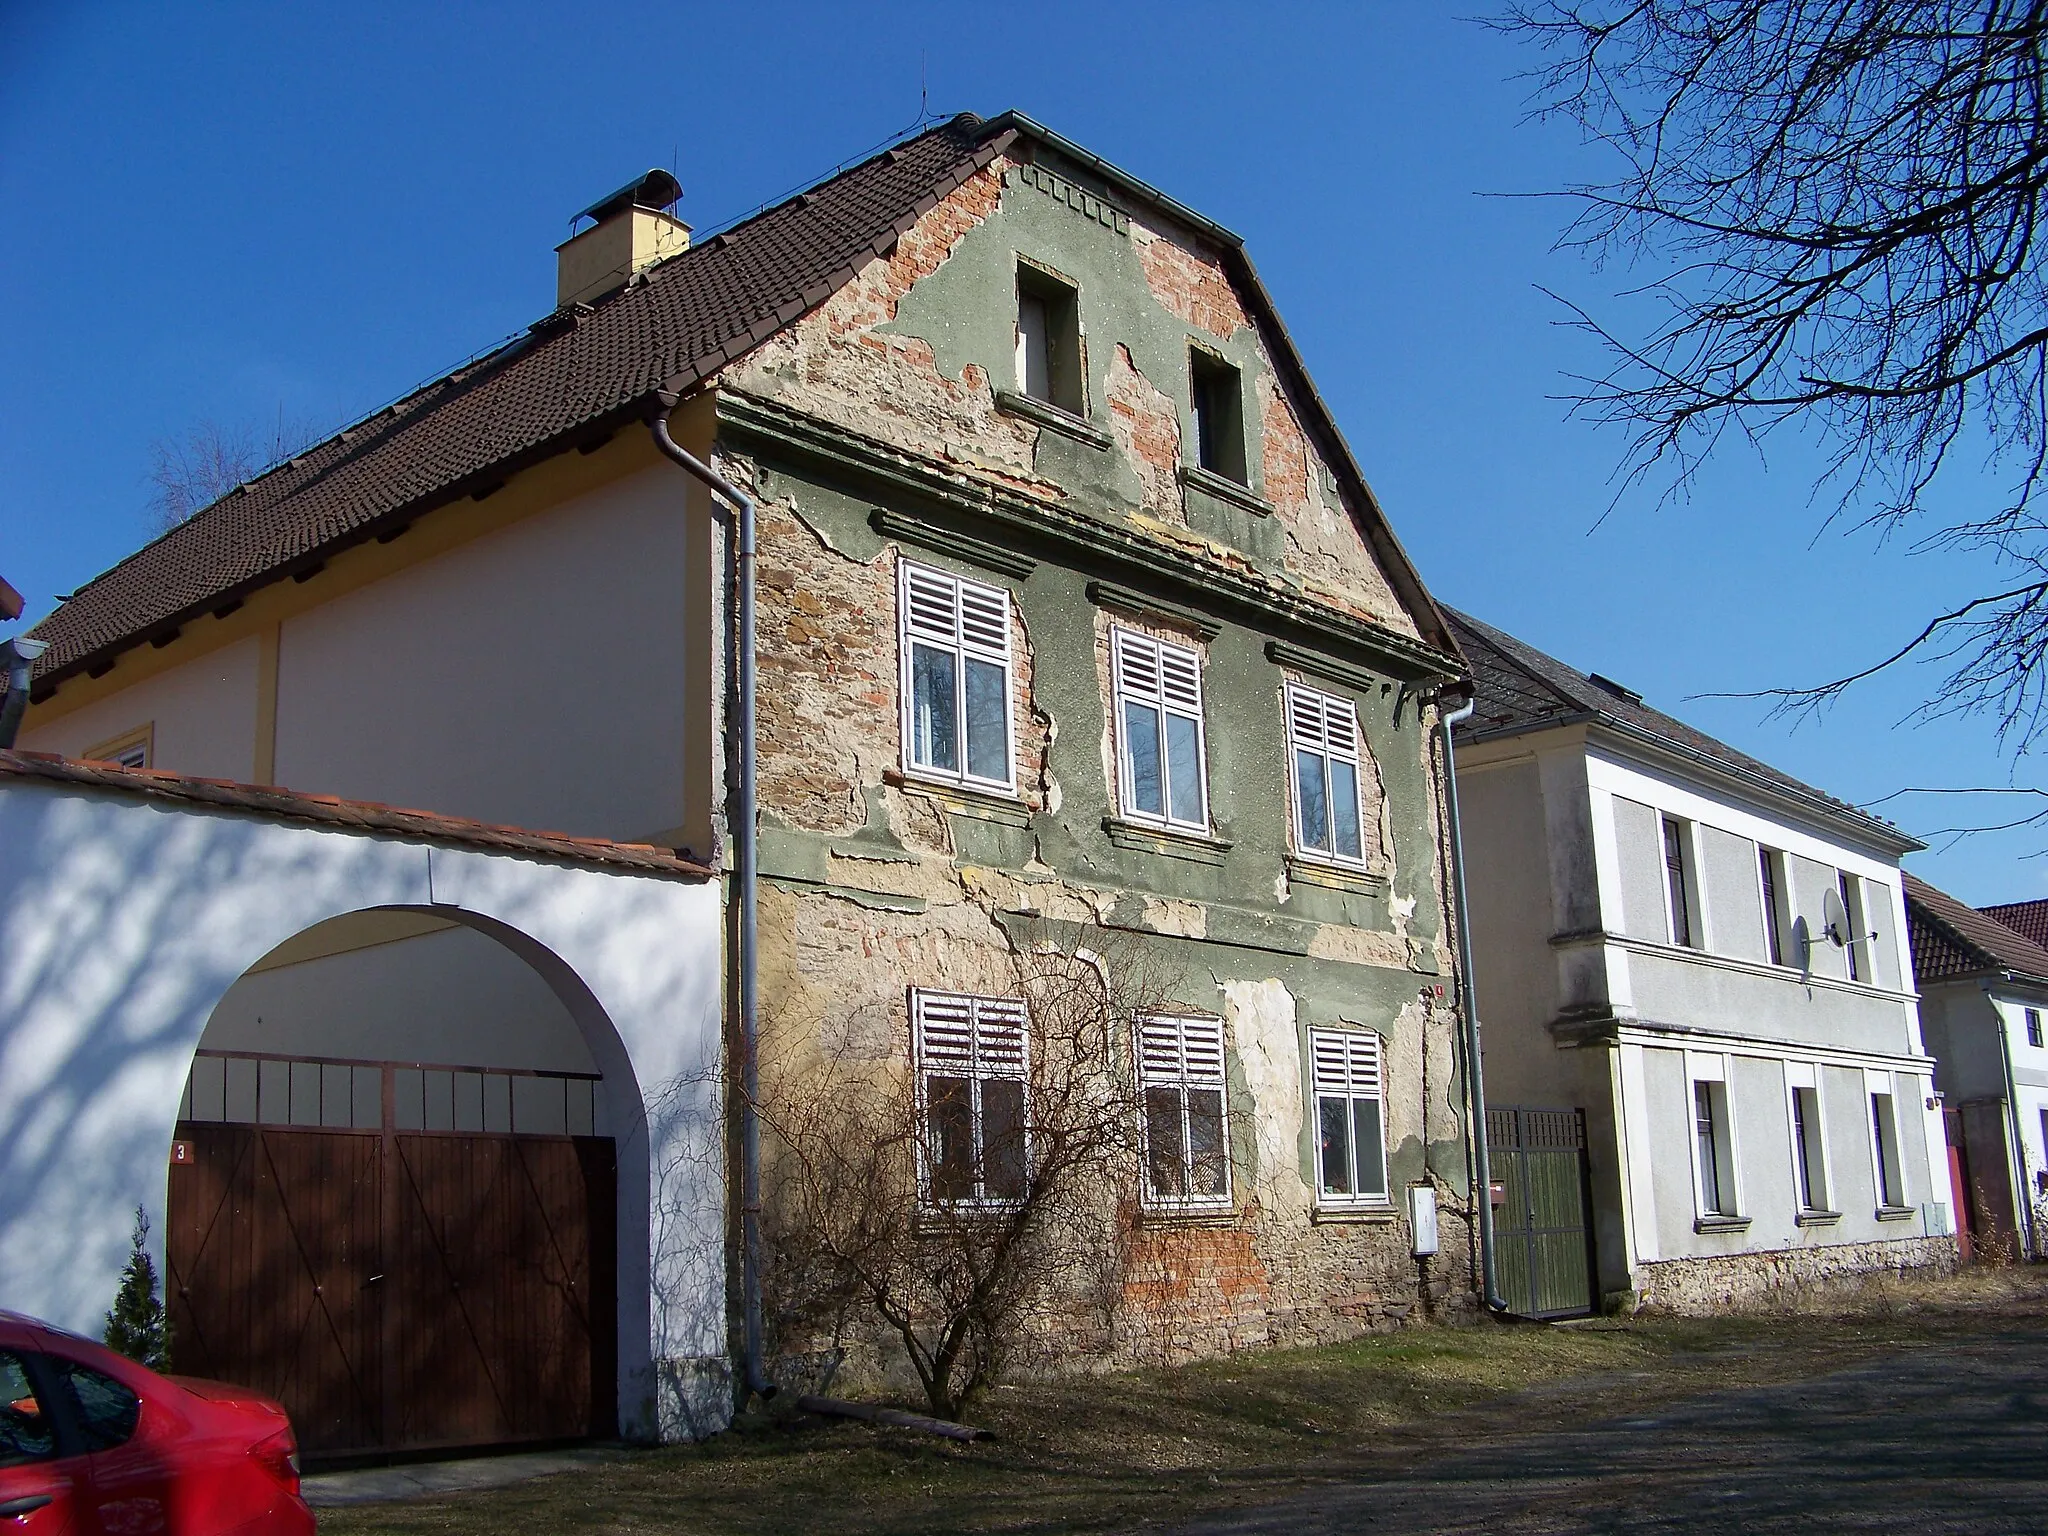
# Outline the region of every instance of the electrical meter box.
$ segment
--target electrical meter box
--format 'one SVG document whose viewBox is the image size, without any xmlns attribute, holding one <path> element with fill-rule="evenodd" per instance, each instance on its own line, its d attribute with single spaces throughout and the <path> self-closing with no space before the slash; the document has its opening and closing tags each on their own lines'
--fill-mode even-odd
<svg viewBox="0 0 2048 1536">
<path fill-rule="evenodd" d="M 1408 1186 L 1408 1197 L 1413 1253 L 1417 1258 L 1437 1255 L 1439 1248 L 1437 1196 L 1433 1184 L 1419 1183 Z"/>
</svg>

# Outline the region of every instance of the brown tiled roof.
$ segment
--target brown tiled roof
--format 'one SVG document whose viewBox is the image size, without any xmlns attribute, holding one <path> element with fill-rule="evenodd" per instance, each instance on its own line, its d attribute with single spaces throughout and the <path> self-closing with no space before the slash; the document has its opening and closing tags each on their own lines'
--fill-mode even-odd
<svg viewBox="0 0 2048 1536">
<path fill-rule="evenodd" d="M 1994 905 L 1979 909 L 2035 944 L 2048 947 L 2048 898 Z"/>
<path fill-rule="evenodd" d="M 983 140 L 978 119 L 966 114 L 922 133 L 688 250 L 579 316 L 557 312 L 526 337 L 354 426 L 231 493 L 83 587 L 33 632 L 51 646 L 36 668 L 38 691 L 136 641 L 159 636 L 258 587 L 442 504 L 496 485 L 516 469 L 644 416 L 659 389 L 685 390 L 822 302 L 999 151 L 1002 139 Z"/>
<path fill-rule="evenodd" d="M 0 621 L 11 621 L 18 618 L 23 610 L 23 600 L 19 592 L 3 578 L 0 578 Z"/>
<path fill-rule="evenodd" d="M 1903 877 L 1915 978 L 1921 983 L 2005 971 L 2048 983 L 2048 950 L 1984 912 L 1970 907 L 1909 873 Z"/>
<path fill-rule="evenodd" d="M 1688 757 L 1708 760 L 1729 772 L 1806 803 L 1812 810 L 1902 853 L 1924 847 L 1891 823 L 1820 791 L 1649 706 L 1637 696 L 1581 672 L 1494 627 L 1448 607 L 1444 610 L 1473 673 L 1476 689 L 1474 714 L 1459 730 L 1460 737 L 1478 740 L 1593 720 L 1637 737 L 1652 737 Z"/>
<path fill-rule="evenodd" d="M 498 825 L 434 813 L 218 779 L 188 777 L 157 770 L 127 768 L 30 751 L 0 750 L 0 783 L 14 779 L 112 791 L 164 801 L 259 815 L 267 818 L 505 853 L 511 853 L 670 877 L 709 878 L 713 872 L 705 866 L 660 847 Z"/>
<path fill-rule="evenodd" d="M 114 655 L 145 640 L 166 640 L 184 623 L 232 604 L 262 585 L 316 569 L 327 557 L 467 495 L 489 492 L 515 471 L 649 415 L 661 393 L 685 393 L 820 304 L 1020 135 L 1089 167 L 1118 188 L 1216 243 L 1313 435 L 1359 510 L 1360 528 L 1428 642 L 1450 654 L 1457 643 L 1381 510 L 1238 237 L 1019 113 L 987 121 L 965 113 L 879 153 L 663 263 L 585 313 L 555 312 L 519 341 L 425 388 L 240 488 L 81 588 L 33 632 L 51 643 L 35 672 L 38 698 L 67 676 L 110 664 Z"/>
</svg>

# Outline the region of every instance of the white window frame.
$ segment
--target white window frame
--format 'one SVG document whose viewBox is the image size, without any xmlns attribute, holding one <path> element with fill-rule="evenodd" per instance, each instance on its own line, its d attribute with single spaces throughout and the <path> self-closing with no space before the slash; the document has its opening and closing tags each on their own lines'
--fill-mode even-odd
<svg viewBox="0 0 2048 1536">
<path fill-rule="evenodd" d="M 1897 1086 L 1891 1073 L 1866 1069 L 1864 1075 L 1866 1115 L 1875 1207 L 1880 1212 L 1908 1209 L 1911 1201 L 1902 1153 L 1904 1140 L 1901 1134 Z M 1884 1144 L 1887 1130 L 1880 1116 L 1878 1101 L 1882 1097 L 1890 1116 L 1889 1145 Z M 1885 1170 L 1889 1164 L 1896 1187 L 1890 1191 L 1886 1190 Z M 1887 1193 L 1896 1194 L 1896 1200 L 1887 1201 Z"/>
<path fill-rule="evenodd" d="M 1023 1000 L 913 988 L 910 993 L 918 1134 L 916 1138 L 920 1203 L 933 1209 L 1012 1208 L 1024 1197 L 987 1194 L 986 1170 L 987 1143 L 983 1120 L 983 1083 L 1012 1080 L 1022 1084 L 1022 1153 L 1026 1180 L 1030 1169 L 1030 1035 L 1028 1007 Z M 970 1131 L 976 1155 L 975 1194 L 960 1198 L 940 1198 L 933 1190 L 932 1141 L 928 1080 L 934 1073 L 965 1078 L 970 1084 Z"/>
<path fill-rule="evenodd" d="M 1143 1204 L 1152 1209 L 1167 1211 L 1226 1212 L 1233 1208 L 1233 1182 L 1223 1020 L 1211 1015 L 1141 1014 L 1134 1023 L 1144 1157 L 1140 1175 Z M 1214 1091 L 1218 1096 L 1223 1190 L 1217 1194 L 1164 1195 L 1153 1189 L 1150 1109 L 1148 1099 L 1150 1089 L 1176 1089 L 1180 1113 L 1181 1174 L 1184 1188 L 1191 1191 L 1195 1180 L 1189 1090 Z"/>
<path fill-rule="evenodd" d="M 902 557 L 898 562 L 900 746 L 903 773 L 909 777 L 1015 795 L 1016 749 L 1012 598 L 1005 588 L 967 578 Z M 954 703 L 959 765 L 958 770 L 918 763 L 914 655 L 915 645 L 949 653 L 954 659 Z M 966 700 L 968 661 L 973 660 L 1001 667 L 1003 682 L 1005 750 L 1003 776 L 996 778 L 971 773 Z"/>
<path fill-rule="evenodd" d="M 1821 1074 L 1815 1063 L 1804 1061 L 1785 1061 L 1784 1066 L 1788 1133 L 1790 1137 L 1795 1210 L 1799 1215 L 1834 1213 L 1834 1181 L 1826 1129 L 1826 1107 L 1820 1080 Z M 1800 1089 L 1811 1093 L 1814 1109 L 1809 1131 L 1816 1141 L 1819 1169 L 1818 1187 L 1813 1190 L 1814 1204 L 1802 1204 L 1798 1198 L 1802 1183 L 1808 1182 L 1804 1153 L 1798 1133 L 1800 1119 L 1794 1096 Z"/>
<path fill-rule="evenodd" d="M 1362 1029 L 1312 1028 L 1309 1032 L 1309 1107 L 1314 1152 L 1317 1208 L 1391 1210 L 1391 1174 L 1387 1164 L 1386 1096 L 1384 1083 L 1385 1045 L 1378 1034 Z M 1347 1149 L 1356 1164 L 1356 1102 L 1370 1099 L 1378 1104 L 1380 1191 L 1330 1191 L 1324 1168 L 1321 1108 L 1325 1097 L 1345 1099 Z M 1361 1183 L 1354 1165 L 1351 1183 Z"/>
<path fill-rule="evenodd" d="M 1726 1056 L 1686 1052 L 1687 1090 L 1686 1104 L 1687 1136 L 1693 1173 L 1696 1219 L 1705 1222 L 1722 1222 L 1746 1219 L 1741 1187 L 1739 1151 Z M 1705 1171 L 1699 1148 L 1697 1097 L 1700 1085 L 1709 1087 L 1709 1103 L 1718 1113 L 1716 1142 L 1726 1161 L 1725 1169 L 1717 1165 L 1715 1172 L 1720 1208 L 1711 1208 L 1706 1200 Z"/>
<path fill-rule="evenodd" d="M 1757 842 L 1757 883 L 1765 930 L 1765 963 L 1793 969 L 1786 957 L 1792 954 L 1795 946 L 1792 931 L 1789 882 L 1791 872 L 1785 850 Z M 1763 873 L 1766 861 L 1770 869 L 1770 883 L 1766 884 Z"/>
<path fill-rule="evenodd" d="M 1709 952 L 1704 909 L 1700 896 L 1695 822 L 1660 809 L 1656 852 L 1663 886 L 1667 939 L 1670 944 L 1703 953 Z M 1683 897 L 1688 918 L 1689 937 L 1681 941 L 1675 930 L 1672 874 L 1666 840 L 1671 828 L 1676 828 L 1680 859 L 1679 892 Z"/>
<path fill-rule="evenodd" d="M 154 767 L 154 722 L 150 721 L 90 747 L 80 755 L 86 761 L 103 763 L 131 770 L 146 770 Z"/>
<path fill-rule="evenodd" d="M 1874 955 L 1869 946 L 1869 926 L 1867 921 L 1863 879 L 1852 871 L 1837 869 L 1836 886 L 1843 903 L 1848 932 L 1844 935 L 1845 979 L 1858 984 L 1873 985 Z M 1864 946 L 1860 963 L 1858 957 L 1858 945 Z"/>
<path fill-rule="evenodd" d="M 1372 841 L 1365 824 L 1363 782 L 1367 761 L 1355 702 L 1290 680 L 1283 689 L 1283 710 L 1287 731 L 1287 760 L 1295 854 L 1302 859 L 1354 869 L 1365 870 Z M 1299 758 L 1304 751 L 1323 758 L 1324 794 L 1330 848 L 1313 848 L 1307 842 Z M 1328 767 L 1333 760 L 1350 764 L 1353 771 L 1353 814 L 1358 830 L 1360 850 L 1356 856 L 1340 852 L 1336 847 L 1334 776 Z"/>
<path fill-rule="evenodd" d="M 1210 830 L 1202 656 L 1197 649 L 1118 625 L 1111 628 L 1112 712 L 1118 755 L 1120 811 L 1125 818 L 1170 831 L 1207 835 Z M 1127 719 L 1127 701 L 1153 708 L 1160 716 L 1159 757 L 1161 811 L 1153 813 L 1135 805 L 1135 777 Z M 1199 818 L 1177 817 L 1173 812 L 1171 787 L 1173 774 L 1167 723 L 1170 716 L 1192 721 L 1195 729 L 1196 777 L 1201 803 Z"/>
</svg>

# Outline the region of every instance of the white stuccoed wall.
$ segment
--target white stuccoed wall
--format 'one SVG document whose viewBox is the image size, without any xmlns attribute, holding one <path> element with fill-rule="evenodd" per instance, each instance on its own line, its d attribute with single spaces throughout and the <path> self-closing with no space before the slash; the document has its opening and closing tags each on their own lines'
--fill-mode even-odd
<svg viewBox="0 0 2048 1536">
<path fill-rule="evenodd" d="M 606 1083 L 619 1167 L 619 1420 L 634 1439 L 679 1438 L 721 1427 L 730 1409 L 719 1382 L 724 1340 L 724 1198 L 717 1116 L 721 989 L 718 885 L 423 844 L 23 780 L 0 785 L 0 1304 L 96 1336 L 125 1258 L 133 1209 L 140 1203 L 162 1233 L 170 1142 L 189 1061 L 217 1004 L 246 969 L 280 942 L 322 920 L 372 906 L 425 908 L 500 940 L 545 978 L 575 1020 Z"/>
</svg>

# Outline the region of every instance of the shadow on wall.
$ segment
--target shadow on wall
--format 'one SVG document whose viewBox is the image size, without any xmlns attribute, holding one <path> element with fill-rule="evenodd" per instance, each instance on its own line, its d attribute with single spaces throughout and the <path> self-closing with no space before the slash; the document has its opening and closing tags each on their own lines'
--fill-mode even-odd
<svg viewBox="0 0 2048 1536">
<path fill-rule="evenodd" d="M 722 1355 L 723 1197 L 715 1149 L 719 987 L 716 890 L 231 816 L 178 810 L 121 797 L 12 785 L 0 793 L 0 1302 L 95 1336 L 116 1285 L 137 1203 L 163 1232 L 169 1149 L 188 1069 L 211 1014 L 238 978 L 282 941 L 333 916 L 367 907 L 412 907 L 454 919 L 495 939 L 539 973 L 576 1023 L 603 1078 L 619 1152 L 621 1417 L 626 1433 L 654 1423 L 656 1355 Z M 640 1082 L 680 1083 L 653 1122 L 641 1110 Z M 612 1016 L 629 1022 L 630 1050 Z"/>
</svg>

